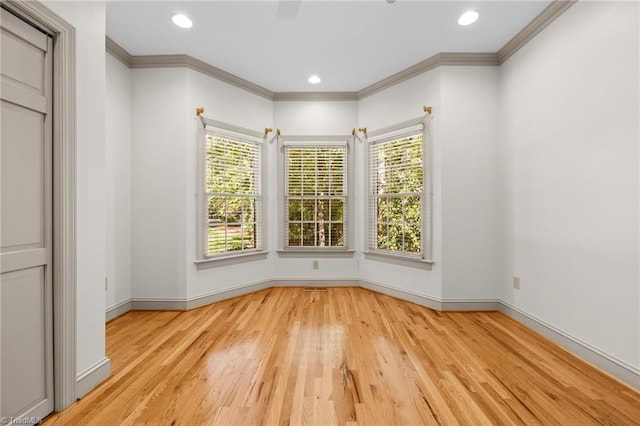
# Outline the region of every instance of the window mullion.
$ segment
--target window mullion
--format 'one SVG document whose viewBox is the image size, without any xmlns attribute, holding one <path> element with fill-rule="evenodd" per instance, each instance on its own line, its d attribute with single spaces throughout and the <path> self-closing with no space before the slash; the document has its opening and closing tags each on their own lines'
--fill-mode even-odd
<svg viewBox="0 0 640 426">
<path fill-rule="evenodd" d="M 321 245 L 335 247 L 337 234 L 332 236 L 333 224 L 332 215 L 338 215 L 336 206 L 332 200 L 341 199 L 342 232 L 343 238 L 346 237 L 346 211 L 348 207 L 346 197 L 338 194 L 335 187 L 333 162 L 342 166 L 342 194 L 346 193 L 346 149 L 339 149 L 339 158 L 336 158 L 336 147 L 319 145 L 290 145 L 285 147 L 285 175 L 289 182 L 289 186 L 285 190 L 286 204 L 284 221 L 286 230 L 285 247 L 292 247 L 298 239 L 292 234 L 298 230 L 293 224 L 291 213 L 288 209 L 293 205 L 299 209 L 300 229 L 301 234 L 297 245 L 317 247 Z M 293 172 L 290 166 L 297 162 L 296 167 L 300 174 L 296 178 L 296 188 L 292 187 Z M 299 192 L 300 203 L 292 202 L 294 191 Z M 304 234 L 308 231 L 314 235 Z"/>
<path fill-rule="evenodd" d="M 370 249 L 381 249 L 386 251 L 414 256 L 418 252 L 423 252 L 422 231 L 414 226 L 423 215 L 424 180 L 423 133 L 405 134 L 399 136 L 371 142 L 369 150 L 369 244 Z M 380 234 L 380 225 L 384 226 L 384 235 Z M 384 200 L 384 210 L 381 212 L 381 200 Z M 419 209 L 411 215 L 408 209 Z M 379 243 L 385 241 L 384 245 Z"/>
<path fill-rule="evenodd" d="M 258 217 L 261 206 L 261 153 L 260 142 L 249 137 L 233 137 L 207 130 L 204 139 L 204 160 L 205 168 L 203 177 L 207 216 L 205 233 L 207 242 L 204 256 L 215 256 L 235 251 L 242 251 L 261 248 L 261 232 Z M 253 230 L 252 241 L 247 241 L 247 233 L 251 226 Z"/>
</svg>

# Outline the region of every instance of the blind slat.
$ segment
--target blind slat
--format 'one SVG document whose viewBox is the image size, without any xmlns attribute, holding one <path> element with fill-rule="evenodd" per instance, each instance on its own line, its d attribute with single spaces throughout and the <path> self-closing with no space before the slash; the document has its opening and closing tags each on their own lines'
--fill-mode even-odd
<svg viewBox="0 0 640 426">
<path fill-rule="evenodd" d="M 415 129 L 404 129 L 404 131 L 397 131 L 395 135 L 390 137 L 382 137 L 369 144 L 369 249 L 387 251 L 410 257 L 419 257 L 422 250 L 422 200 L 424 184 L 423 132 Z"/>
<path fill-rule="evenodd" d="M 249 137 L 227 135 L 213 131 L 207 131 L 204 145 L 206 218 L 206 255 L 213 256 L 235 251 L 254 250 L 262 248 L 262 233 L 260 222 L 262 205 L 261 194 L 261 149 L 260 142 Z"/>
<path fill-rule="evenodd" d="M 345 143 L 302 145 L 292 143 L 285 145 L 285 192 L 284 207 L 286 224 L 284 232 L 287 247 L 347 247 L 347 203 L 346 172 L 347 150 Z"/>
</svg>

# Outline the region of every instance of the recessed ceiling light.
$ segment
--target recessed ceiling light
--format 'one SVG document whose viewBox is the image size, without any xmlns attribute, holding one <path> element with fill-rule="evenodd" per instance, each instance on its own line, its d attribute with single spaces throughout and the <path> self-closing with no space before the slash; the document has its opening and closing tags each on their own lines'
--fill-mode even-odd
<svg viewBox="0 0 640 426">
<path fill-rule="evenodd" d="M 173 20 L 174 24 L 182 28 L 191 28 L 193 25 L 192 21 L 186 16 L 181 14 L 177 14 L 172 17 L 172 22 Z"/>
<path fill-rule="evenodd" d="M 458 20 L 458 24 L 462 26 L 470 25 L 471 24 L 475 22 L 476 22 L 479 17 L 479 13 L 475 11 L 468 11 L 464 13 L 463 13 Z"/>
<path fill-rule="evenodd" d="M 316 75 L 313 75 L 308 78 L 308 82 L 312 84 L 318 84 L 321 82 L 321 78 L 320 77 Z"/>
</svg>

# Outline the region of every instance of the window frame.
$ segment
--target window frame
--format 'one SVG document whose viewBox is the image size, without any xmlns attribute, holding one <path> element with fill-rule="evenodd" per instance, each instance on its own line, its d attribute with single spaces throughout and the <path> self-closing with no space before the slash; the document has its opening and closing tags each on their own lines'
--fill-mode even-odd
<svg viewBox="0 0 640 426">
<path fill-rule="evenodd" d="M 432 256 L 432 228 L 433 218 L 432 161 L 431 139 L 430 134 L 431 114 L 426 115 L 368 132 L 365 142 L 365 157 L 364 161 L 366 173 L 364 205 L 365 217 L 364 248 L 364 254 L 367 259 L 382 261 L 407 266 L 415 266 L 430 269 L 433 263 Z M 421 248 L 419 253 L 413 254 L 406 252 L 377 248 L 377 241 L 373 241 L 373 227 L 377 227 L 376 212 L 372 210 L 372 202 L 374 187 L 372 172 L 372 164 L 373 144 L 382 143 L 405 137 L 410 134 L 417 134 L 422 132 L 423 156 L 422 160 L 423 186 L 421 197 L 421 220 L 420 224 L 421 238 L 420 244 Z"/>
<path fill-rule="evenodd" d="M 282 228 L 278 234 L 278 248 L 277 252 L 280 257 L 351 257 L 355 254 L 354 245 L 354 223 L 353 219 L 354 207 L 354 154 L 353 137 L 349 135 L 318 135 L 290 136 L 278 136 L 278 169 L 279 173 L 278 186 L 278 202 L 279 224 Z M 286 146 L 313 147 L 334 147 L 339 146 L 345 148 L 345 197 L 344 230 L 345 245 L 340 247 L 332 246 L 287 246 L 289 221 L 287 208 L 285 204 L 288 199 L 287 189 Z"/>
<path fill-rule="evenodd" d="M 264 192 L 265 186 L 265 167 L 267 156 L 265 135 L 257 131 L 203 117 L 199 117 L 197 125 L 197 170 L 196 217 L 197 246 L 195 263 L 198 269 L 205 269 L 215 266 L 222 266 L 234 263 L 267 258 L 268 252 L 264 249 L 267 245 L 266 236 L 266 200 Z M 207 176 L 206 165 L 206 141 L 207 135 L 212 133 L 246 142 L 254 143 L 258 146 L 259 166 L 256 177 L 257 183 L 257 193 L 255 197 L 258 205 L 255 224 L 258 235 L 256 239 L 256 248 L 239 250 L 235 250 L 212 254 L 208 254 L 208 194 L 206 190 L 206 180 Z"/>
</svg>

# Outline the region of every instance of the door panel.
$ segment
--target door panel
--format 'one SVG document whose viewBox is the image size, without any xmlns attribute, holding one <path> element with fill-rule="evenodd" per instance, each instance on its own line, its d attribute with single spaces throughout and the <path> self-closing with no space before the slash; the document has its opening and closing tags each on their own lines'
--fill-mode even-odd
<svg viewBox="0 0 640 426">
<path fill-rule="evenodd" d="M 40 266 L 11 272 L 3 274 L 1 307 L 2 335 L 2 365 L 28 365 L 29 369 L 19 368 L 3 369 L 2 374 L 3 383 L 12 383 L 11 389 L 3 389 L 2 396 L 3 415 L 7 413 L 23 413 L 46 398 L 46 374 L 45 345 L 46 323 L 44 316 L 44 306 L 46 302 L 45 277 L 45 266 Z M 20 326 L 16 328 L 15 319 L 20 317 Z M 27 340 L 22 336 L 31 336 Z"/>
<path fill-rule="evenodd" d="M 47 52 L 48 36 L 27 24 L 18 18 L 3 10 L 2 19 L 2 56 L 0 64 L 3 76 L 16 82 L 21 86 L 28 87 L 35 91 L 42 93 L 45 88 L 45 59 Z M 20 60 L 11 60 L 19 55 Z"/>
<path fill-rule="evenodd" d="M 2 195 L 1 218 L 2 233 L 0 237 L 2 252 L 12 251 L 16 248 L 25 248 L 42 247 L 44 243 L 44 177 L 44 122 L 42 114 L 2 100 L 2 156 L 0 160 L 1 170 L 0 174 Z"/>
<path fill-rule="evenodd" d="M 44 417 L 53 410 L 52 253 L 52 42 L 51 38 L 5 10 L 0 8 L 0 90 L 0 190 L 0 416 L 4 418 L 33 417 Z"/>
</svg>

